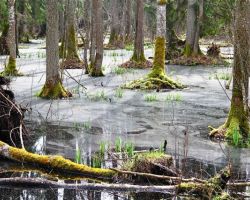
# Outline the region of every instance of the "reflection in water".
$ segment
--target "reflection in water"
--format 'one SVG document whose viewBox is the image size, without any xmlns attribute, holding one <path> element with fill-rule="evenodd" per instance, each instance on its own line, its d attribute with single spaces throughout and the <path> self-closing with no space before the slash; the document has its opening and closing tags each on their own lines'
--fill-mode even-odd
<svg viewBox="0 0 250 200">
<path fill-rule="evenodd" d="M 8 189 L 4 188 L 0 188 L 0 199 L 3 200 L 7 199 L 20 200 L 154 200 L 173 199 L 177 199 L 179 198 L 170 197 L 170 196 L 166 194 L 152 193 L 128 193 L 114 192 L 98 191 L 76 190 L 78 189 L 73 190 L 61 189 L 56 190 L 52 189 L 43 190 L 39 189 L 36 190 L 32 189 L 24 189 L 26 190 L 12 188 Z"/>
</svg>

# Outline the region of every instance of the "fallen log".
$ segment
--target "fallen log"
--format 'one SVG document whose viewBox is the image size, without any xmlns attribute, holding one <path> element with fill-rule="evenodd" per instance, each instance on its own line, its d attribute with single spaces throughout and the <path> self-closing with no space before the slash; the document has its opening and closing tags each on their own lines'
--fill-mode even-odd
<svg viewBox="0 0 250 200">
<path fill-rule="evenodd" d="M 40 155 L 28 152 L 26 150 L 13 147 L 1 141 L 0 142 L 0 156 L 2 156 L 10 160 L 28 164 L 34 165 L 45 168 L 49 168 L 51 171 L 55 170 L 59 170 L 64 172 L 68 172 L 70 174 L 75 174 L 75 175 L 84 177 L 85 176 L 89 176 L 97 178 L 112 179 L 116 174 L 116 172 L 110 169 L 91 168 L 91 167 L 84 165 L 75 163 L 71 161 L 60 156 L 48 155 L 49 156 L 44 155 Z"/>
</svg>

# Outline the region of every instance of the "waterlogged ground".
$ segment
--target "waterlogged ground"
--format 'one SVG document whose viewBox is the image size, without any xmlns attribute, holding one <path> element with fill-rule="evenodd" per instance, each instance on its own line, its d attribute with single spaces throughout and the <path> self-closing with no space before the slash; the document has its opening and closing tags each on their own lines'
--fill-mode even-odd
<svg viewBox="0 0 250 200">
<path fill-rule="evenodd" d="M 188 87 L 183 90 L 173 91 L 149 92 L 133 91 L 118 89 L 122 85 L 132 80 L 143 77 L 150 70 L 120 70 L 116 67 L 130 58 L 132 51 L 121 50 L 111 51 L 105 51 L 104 65 L 105 77 L 99 78 L 90 78 L 81 70 L 65 70 L 64 75 L 64 86 L 74 93 L 73 99 L 48 101 L 37 98 L 36 95 L 42 87 L 45 81 L 45 53 L 43 41 L 36 41 L 29 45 L 21 45 L 21 58 L 17 60 L 19 69 L 25 76 L 14 78 L 10 86 L 16 94 L 16 101 L 25 106 L 32 108 L 26 115 L 26 119 L 35 139 L 30 146 L 31 150 L 41 154 L 59 154 L 74 160 L 79 151 L 83 162 L 89 164 L 91 156 L 99 147 L 101 142 L 114 146 L 116 140 L 120 139 L 123 143 L 131 142 L 139 149 L 159 148 L 164 141 L 168 140 L 167 151 L 175 157 L 176 165 L 189 170 L 190 174 L 204 177 L 208 177 L 226 165 L 229 159 L 233 164 L 237 176 L 242 179 L 248 179 L 250 166 L 249 149 L 238 150 L 210 141 L 207 136 L 209 124 L 216 127 L 222 124 L 225 120 L 230 103 L 229 99 L 231 92 L 222 89 L 232 69 L 226 67 L 202 66 L 167 66 L 167 73 Z M 1 188 L 0 193 L 1 199 L 129 199 L 168 199 L 166 194 L 133 194 L 101 191 L 57 190 L 42 190 L 20 189 L 16 190 Z M 221 51 L 228 57 L 232 56 L 232 49 L 224 47 Z M 9 168 L 11 164 L 1 160 L 0 166 L 5 169 Z M 154 51 L 150 48 L 146 48 L 146 57 L 152 57 Z M 14 174 L 14 176 L 40 176 L 37 174 L 23 173 L 25 174 Z M 0 67 L 5 59 L 0 57 Z M 202 169 L 204 173 L 197 173 Z"/>
</svg>

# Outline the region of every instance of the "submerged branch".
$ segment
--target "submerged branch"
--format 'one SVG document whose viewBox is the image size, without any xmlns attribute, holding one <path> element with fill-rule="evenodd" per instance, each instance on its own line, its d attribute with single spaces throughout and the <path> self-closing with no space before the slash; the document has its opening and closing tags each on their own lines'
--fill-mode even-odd
<svg viewBox="0 0 250 200">
<path fill-rule="evenodd" d="M 111 190 L 116 191 L 147 192 L 157 192 L 172 193 L 176 190 L 178 186 L 175 185 L 171 186 L 143 186 L 139 185 L 123 184 L 119 184 L 97 183 L 89 183 L 85 182 L 77 183 L 70 183 L 58 182 L 44 179 L 40 178 L 1 178 L 0 181 L 0 185 L 3 186 L 8 186 L 23 187 L 25 184 L 25 188 L 29 187 L 36 188 L 54 188 L 75 189 L 79 189 L 100 190 Z"/>
</svg>

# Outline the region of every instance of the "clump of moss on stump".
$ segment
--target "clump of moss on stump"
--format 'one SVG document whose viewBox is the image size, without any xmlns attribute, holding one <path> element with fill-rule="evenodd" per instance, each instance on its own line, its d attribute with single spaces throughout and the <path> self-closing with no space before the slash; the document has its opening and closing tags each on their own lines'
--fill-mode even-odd
<svg viewBox="0 0 250 200">
<path fill-rule="evenodd" d="M 176 82 L 166 75 L 165 68 L 165 53 L 166 49 L 165 44 L 165 38 L 163 37 L 158 37 L 156 38 L 155 47 L 155 55 L 153 65 L 153 67 L 150 73 L 141 79 L 133 81 L 130 83 L 124 85 L 123 88 L 130 89 L 140 89 L 144 90 L 163 89 L 170 89 L 183 88 L 182 84 Z"/>
</svg>

